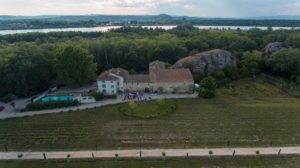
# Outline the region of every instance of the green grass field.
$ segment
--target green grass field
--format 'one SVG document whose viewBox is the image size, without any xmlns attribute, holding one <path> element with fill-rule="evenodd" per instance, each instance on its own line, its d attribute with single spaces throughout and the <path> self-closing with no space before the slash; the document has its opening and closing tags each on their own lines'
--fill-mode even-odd
<svg viewBox="0 0 300 168">
<path fill-rule="evenodd" d="M 71 150 L 96 149 L 100 150 L 105 149 L 146 148 L 181 148 L 188 147 L 192 148 L 215 147 L 225 147 L 229 145 L 233 147 L 270 146 L 271 144 L 275 146 L 287 146 L 300 145 L 300 99 L 291 97 L 273 86 L 262 82 L 258 79 L 255 81 L 249 79 L 236 82 L 227 87 L 219 89 L 217 98 L 209 100 L 199 99 L 182 100 L 178 101 L 178 108 L 176 112 L 172 113 L 152 119 L 146 119 L 132 118 L 124 115 L 118 109 L 120 105 L 116 106 L 110 106 L 91 110 L 76 112 L 59 114 L 55 114 L 0 121 L 0 150 L 4 150 L 6 145 L 9 151 L 18 150 Z M 150 109 L 153 103 L 143 104 Z"/>
<path fill-rule="evenodd" d="M 0 167 L 3 168 L 67 168 L 187 168 L 210 167 L 243 167 L 272 168 L 276 167 L 277 168 L 281 167 L 284 168 L 298 168 L 300 164 L 300 156 L 289 156 L 287 157 L 250 157 L 228 158 L 195 158 L 187 160 L 188 159 L 168 159 L 164 161 L 158 159 L 156 160 L 100 160 L 94 161 L 90 160 L 64 161 L 10 161 L 0 162 Z"/>
<path fill-rule="evenodd" d="M 149 102 L 129 102 L 127 107 L 126 105 L 120 106 L 120 108 L 118 110 L 122 113 L 127 116 L 134 117 L 144 119 L 158 118 L 156 117 L 167 115 L 167 114 L 176 112 L 178 105 L 177 101 L 176 100 L 170 101 L 166 101 L 162 99 L 158 100 Z"/>
</svg>

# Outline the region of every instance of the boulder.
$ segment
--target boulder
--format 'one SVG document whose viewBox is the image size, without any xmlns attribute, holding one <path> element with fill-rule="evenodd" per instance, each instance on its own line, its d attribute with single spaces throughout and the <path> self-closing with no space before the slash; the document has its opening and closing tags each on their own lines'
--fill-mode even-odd
<svg viewBox="0 0 300 168">
<path fill-rule="evenodd" d="M 205 72 L 206 66 L 208 74 L 212 74 L 218 70 L 222 69 L 229 65 L 233 65 L 236 66 L 236 58 L 232 56 L 230 52 L 223 50 L 219 49 L 215 49 L 210 51 L 199 53 L 192 56 L 189 56 L 180 60 L 176 63 L 174 64 L 172 68 L 188 68 L 195 74 L 204 74 Z"/>
<path fill-rule="evenodd" d="M 263 49 L 263 53 L 262 55 L 263 59 L 268 59 L 272 54 L 277 52 L 284 48 L 283 43 L 279 42 L 272 42 L 274 43 L 270 43 Z"/>
</svg>

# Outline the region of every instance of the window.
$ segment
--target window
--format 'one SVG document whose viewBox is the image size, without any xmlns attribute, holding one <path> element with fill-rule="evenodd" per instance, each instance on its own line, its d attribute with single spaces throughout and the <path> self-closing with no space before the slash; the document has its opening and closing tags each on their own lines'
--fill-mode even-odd
<svg viewBox="0 0 300 168">
<path fill-rule="evenodd" d="M 103 91 L 104 95 L 106 92 L 105 88 Z"/>
<path fill-rule="evenodd" d="M 115 92 L 116 91 L 112 91 L 113 95 Z"/>
<path fill-rule="evenodd" d="M 111 85 L 111 88 L 114 88 L 114 85 Z"/>
<path fill-rule="evenodd" d="M 111 81 L 112 84 L 114 81 Z"/>
<path fill-rule="evenodd" d="M 102 88 L 106 88 L 106 85 L 104 84 L 103 83 Z"/>
</svg>

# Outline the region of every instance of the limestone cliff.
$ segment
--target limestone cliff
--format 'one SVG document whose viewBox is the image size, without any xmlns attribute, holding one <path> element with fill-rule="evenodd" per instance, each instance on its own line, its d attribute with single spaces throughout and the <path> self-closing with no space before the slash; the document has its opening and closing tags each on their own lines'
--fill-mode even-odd
<svg viewBox="0 0 300 168">
<path fill-rule="evenodd" d="M 222 69 L 229 65 L 233 65 L 236 66 L 236 58 L 231 55 L 230 52 L 223 50 L 219 49 L 215 49 L 210 51 L 199 53 L 192 56 L 189 56 L 180 60 L 176 63 L 174 64 L 172 68 L 188 68 L 195 74 L 204 74 L 205 72 L 206 67 L 207 67 L 207 71 L 209 75 L 220 69 Z"/>
<path fill-rule="evenodd" d="M 272 42 L 274 43 L 270 43 L 263 49 L 263 53 L 262 55 L 263 59 L 267 59 L 274 53 L 275 53 L 284 48 L 283 44 L 279 42 Z"/>
</svg>

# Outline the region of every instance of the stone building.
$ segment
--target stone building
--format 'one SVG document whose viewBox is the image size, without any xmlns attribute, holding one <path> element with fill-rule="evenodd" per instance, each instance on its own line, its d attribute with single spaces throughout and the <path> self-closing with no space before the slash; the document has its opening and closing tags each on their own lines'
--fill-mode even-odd
<svg viewBox="0 0 300 168">
<path fill-rule="evenodd" d="M 166 63 L 158 61 L 154 61 L 149 64 L 149 74 L 144 74 L 132 75 L 127 71 L 123 69 L 119 68 L 109 70 L 104 72 L 99 76 L 98 81 L 98 91 L 108 95 L 116 94 L 120 92 L 134 92 L 138 91 L 156 93 L 194 93 L 194 82 L 193 77 L 189 69 L 168 69 L 165 67 Z"/>
</svg>

